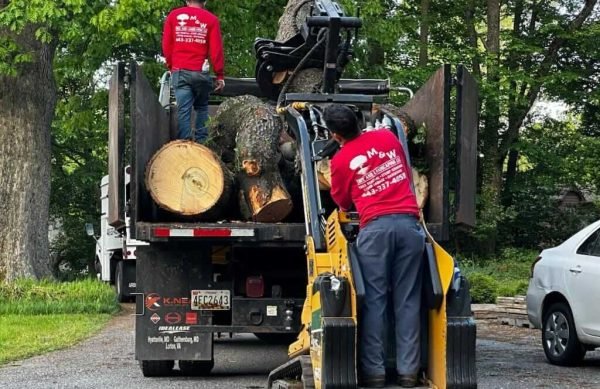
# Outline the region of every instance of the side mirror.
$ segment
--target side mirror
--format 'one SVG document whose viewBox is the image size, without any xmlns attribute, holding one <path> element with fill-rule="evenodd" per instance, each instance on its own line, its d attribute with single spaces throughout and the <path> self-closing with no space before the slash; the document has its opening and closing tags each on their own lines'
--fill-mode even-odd
<svg viewBox="0 0 600 389">
<path fill-rule="evenodd" d="M 86 234 L 89 236 L 94 237 L 95 235 L 95 233 L 94 228 L 92 223 L 86 223 L 85 226 Z"/>
</svg>

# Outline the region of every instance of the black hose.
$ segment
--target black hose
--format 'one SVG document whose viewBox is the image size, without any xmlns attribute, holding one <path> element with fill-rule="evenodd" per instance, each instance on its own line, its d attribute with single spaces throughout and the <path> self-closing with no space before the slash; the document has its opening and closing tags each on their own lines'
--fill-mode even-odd
<svg viewBox="0 0 600 389">
<path fill-rule="evenodd" d="M 297 73 L 299 72 L 310 57 L 325 41 L 327 37 L 326 35 L 322 36 L 317 42 L 308 52 L 302 59 L 298 64 L 284 85 L 278 97 L 276 106 L 279 108 L 283 102 L 284 96 L 287 90 L 296 76 Z M 319 35 L 323 34 L 328 29 L 324 29 L 319 32 Z"/>
</svg>

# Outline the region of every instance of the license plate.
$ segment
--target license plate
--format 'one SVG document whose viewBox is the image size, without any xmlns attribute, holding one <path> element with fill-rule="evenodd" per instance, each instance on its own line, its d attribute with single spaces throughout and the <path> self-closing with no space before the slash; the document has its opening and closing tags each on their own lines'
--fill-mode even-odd
<svg viewBox="0 0 600 389">
<path fill-rule="evenodd" d="M 230 290 L 192 290 L 191 297 L 192 295 L 191 306 L 191 310 L 230 310 Z"/>
</svg>

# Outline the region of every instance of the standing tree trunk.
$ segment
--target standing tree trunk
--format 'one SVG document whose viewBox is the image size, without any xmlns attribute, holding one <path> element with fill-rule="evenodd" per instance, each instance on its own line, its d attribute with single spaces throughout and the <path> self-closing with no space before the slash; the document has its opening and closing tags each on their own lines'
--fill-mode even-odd
<svg viewBox="0 0 600 389">
<path fill-rule="evenodd" d="M 54 45 L 42 43 L 35 38 L 35 27 L 28 24 L 18 36 L 0 28 L 0 35 L 14 38 L 22 51 L 31 54 L 31 61 L 18 66 L 16 76 L 0 75 L 0 214 L 2 218 L 0 225 L 0 279 L 11 280 L 21 277 L 41 278 L 51 275 L 48 238 L 48 216 L 49 212 L 51 151 L 50 132 L 56 100 L 56 88 L 54 80 L 52 64 L 54 52 Z M 0 0 L 0 10 L 8 3 Z"/>
<path fill-rule="evenodd" d="M 482 139 L 484 156 L 482 178 L 482 209 L 480 215 L 483 223 L 486 227 L 486 246 L 487 251 L 495 251 L 497 233 L 496 229 L 498 218 L 501 211 L 499 202 L 502 185 L 502 165 L 500 161 L 499 145 L 500 115 L 500 87 L 499 72 L 500 50 L 500 0 L 487 0 L 487 37 L 486 41 L 487 55 L 487 75 L 489 87 L 485 103 L 485 125 Z"/>
</svg>

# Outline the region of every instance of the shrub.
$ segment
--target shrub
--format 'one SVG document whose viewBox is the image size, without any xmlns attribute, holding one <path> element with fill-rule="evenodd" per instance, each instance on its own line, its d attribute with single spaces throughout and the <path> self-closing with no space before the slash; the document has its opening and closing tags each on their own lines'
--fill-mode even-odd
<svg viewBox="0 0 600 389">
<path fill-rule="evenodd" d="M 473 303 L 495 303 L 497 297 L 498 283 L 494 278 L 489 275 L 477 272 L 472 273 L 467 275 L 470 285 L 470 291 Z"/>
</svg>

